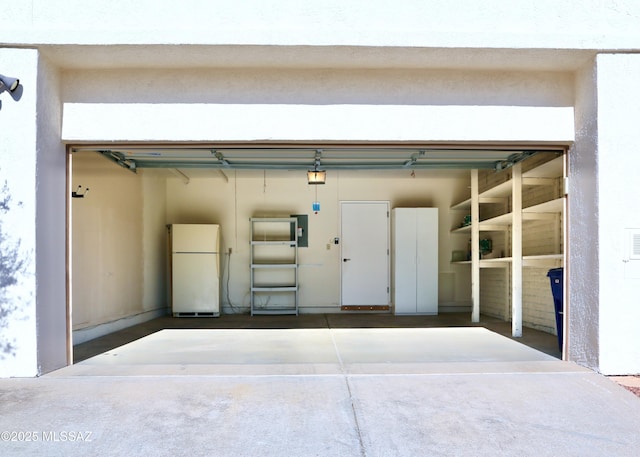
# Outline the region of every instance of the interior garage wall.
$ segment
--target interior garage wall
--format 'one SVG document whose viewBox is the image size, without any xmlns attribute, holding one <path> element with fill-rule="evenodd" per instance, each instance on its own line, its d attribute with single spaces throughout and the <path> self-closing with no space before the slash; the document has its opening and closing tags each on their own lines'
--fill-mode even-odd
<svg viewBox="0 0 640 457">
<path fill-rule="evenodd" d="M 523 326 L 544 331 L 548 333 L 557 334 L 554 305 L 547 275 L 549 267 L 539 268 L 525 267 L 523 275 L 523 293 L 522 298 L 523 302 L 522 317 Z M 480 271 L 481 284 L 480 297 L 481 305 L 480 309 L 482 314 L 499 318 L 507 321 L 511 319 L 511 274 L 509 268 L 487 268 Z"/>
<path fill-rule="evenodd" d="M 142 307 L 144 312 L 156 313 L 166 308 L 168 304 L 167 299 L 167 291 L 165 285 L 165 277 L 167 269 L 167 249 L 166 230 L 164 224 L 166 217 L 166 189 L 165 178 L 156 174 L 141 171 L 142 179 L 142 221 L 143 229 L 142 233 L 143 265 L 143 296 Z"/>
<path fill-rule="evenodd" d="M 249 303 L 249 217 L 286 216 L 293 214 L 309 214 L 309 248 L 299 248 L 300 277 L 300 305 L 303 311 L 337 311 L 340 305 L 340 245 L 334 245 L 334 238 L 340 237 L 339 201 L 376 200 L 389 201 L 391 208 L 405 206 L 431 206 L 440 208 L 440 268 L 442 281 L 454 281 L 454 287 L 444 287 L 452 292 L 440 300 L 450 306 L 468 306 L 470 294 L 468 270 L 450 265 L 450 257 L 453 247 L 449 231 L 451 219 L 448 209 L 456 195 L 463 193 L 467 186 L 467 171 L 416 171 L 413 177 L 410 172 L 328 171 L 326 185 L 308 186 L 304 171 L 226 171 L 228 181 L 215 170 L 197 170 L 188 184 L 178 178 L 167 178 L 167 223 L 217 223 L 221 225 L 224 275 L 222 301 L 226 312 L 246 310 Z M 320 201 L 321 209 L 316 215 L 311 210 L 313 201 Z M 190 170 L 182 170 L 189 176 Z"/>
<path fill-rule="evenodd" d="M 164 290 L 165 260 L 164 198 L 165 194 L 164 179 L 133 173 L 118 166 L 95 154 L 81 154 L 72 156 L 72 188 L 81 192 L 90 189 L 84 198 L 72 198 L 72 292 L 71 296 L 74 343 L 78 343 L 98 335 L 90 330 L 100 324 L 111 323 L 110 331 L 134 324 L 136 319 L 143 321 L 164 313 L 166 309 L 166 295 Z"/>
</svg>

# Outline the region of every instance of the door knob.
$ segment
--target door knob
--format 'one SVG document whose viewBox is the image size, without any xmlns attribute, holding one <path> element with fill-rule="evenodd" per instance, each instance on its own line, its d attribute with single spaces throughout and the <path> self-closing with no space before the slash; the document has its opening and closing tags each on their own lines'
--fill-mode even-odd
<svg viewBox="0 0 640 457">
<path fill-rule="evenodd" d="M 344 257 L 343 262 L 347 262 L 351 260 L 350 258 L 345 258 Z"/>
</svg>

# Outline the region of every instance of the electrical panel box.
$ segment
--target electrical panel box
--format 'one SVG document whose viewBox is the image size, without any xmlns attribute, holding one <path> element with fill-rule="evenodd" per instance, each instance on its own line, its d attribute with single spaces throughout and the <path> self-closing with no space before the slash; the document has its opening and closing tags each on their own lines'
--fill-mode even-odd
<svg viewBox="0 0 640 457">
<path fill-rule="evenodd" d="M 297 238 L 298 242 L 298 247 L 308 247 L 308 215 L 291 215 L 291 217 L 295 217 L 298 221 L 297 226 L 298 234 Z M 294 238 L 292 233 L 292 239 Z"/>
</svg>

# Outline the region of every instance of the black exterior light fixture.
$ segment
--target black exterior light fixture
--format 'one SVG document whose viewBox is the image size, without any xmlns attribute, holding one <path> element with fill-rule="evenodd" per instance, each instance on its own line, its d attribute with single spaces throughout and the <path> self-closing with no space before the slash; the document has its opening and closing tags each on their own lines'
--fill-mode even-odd
<svg viewBox="0 0 640 457">
<path fill-rule="evenodd" d="M 19 79 L 17 78 L 10 77 L 0 74 L 0 93 L 8 91 L 12 98 L 17 101 L 21 98 L 22 92 L 22 86 L 20 86 Z"/>
<path fill-rule="evenodd" d="M 10 93 L 15 92 L 19 85 L 19 79 L 6 76 L 0 74 L 0 92 L 5 91 L 3 90 L 8 90 Z"/>
<path fill-rule="evenodd" d="M 325 184 L 326 180 L 326 170 L 319 170 L 320 162 L 321 150 L 316 150 L 315 160 L 314 165 L 314 169 L 307 171 L 308 184 L 312 185 Z"/>
</svg>

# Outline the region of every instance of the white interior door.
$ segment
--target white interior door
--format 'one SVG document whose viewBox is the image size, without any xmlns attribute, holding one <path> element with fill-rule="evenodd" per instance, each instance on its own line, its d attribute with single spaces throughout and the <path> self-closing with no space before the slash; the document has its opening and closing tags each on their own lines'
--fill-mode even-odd
<svg viewBox="0 0 640 457">
<path fill-rule="evenodd" d="M 389 304 L 389 202 L 341 202 L 341 236 L 342 240 L 341 255 L 341 295 L 342 306 L 385 306 Z"/>
</svg>

